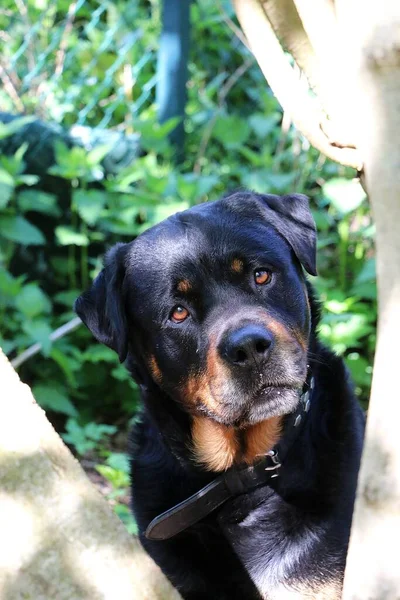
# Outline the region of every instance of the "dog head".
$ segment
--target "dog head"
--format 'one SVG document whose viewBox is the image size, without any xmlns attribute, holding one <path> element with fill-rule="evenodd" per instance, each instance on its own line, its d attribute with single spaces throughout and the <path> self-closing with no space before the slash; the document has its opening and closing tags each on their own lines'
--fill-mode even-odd
<svg viewBox="0 0 400 600">
<path fill-rule="evenodd" d="M 75 310 L 97 339 L 117 352 L 122 362 L 128 355 L 145 377 L 162 390 L 167 398 L 192 415 L 203 416 L 225 426 L 244 427 L 294 411 L 307 374 L 307 355 L 310 332 L 310 310 L 303 268 L 310 274 L 316 275 L 316 233 L 307 198 L 301 195 L 278 196 L 239 192 L 215 202 L 203 204 L 177 214 L 147 231 L 132 242 L 115 246 L 106 256 L 104 268 L 87 291 L 76 301 Z"/>
</svg>

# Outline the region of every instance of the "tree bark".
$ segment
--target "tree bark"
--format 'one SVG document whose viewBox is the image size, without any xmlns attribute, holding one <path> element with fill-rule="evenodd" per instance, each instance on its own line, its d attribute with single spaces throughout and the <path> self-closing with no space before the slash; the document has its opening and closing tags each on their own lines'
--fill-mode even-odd
<svg viewBox="0 0 400 600">
<path fill-rule="evenodd" d="M 378 3 L 359 0 L 343 0 L 337 2 L 339 14 L 357 85 L 357 109 L 352 112 L 358 130 L 358 144 L 364 160 L 366 184 L 372 205 L 376 229 L 378 303 L 379 308 L 378 337 L 364 451 L 361 467 L 345 578 L 343 599 L 348 600 L 400 600 L 399 542 L 400 538 L 400 447 L 399 440 L 400 406 L 399 369 L 400 309 L 400 143 L 400 14 L 398 0 L 382 0 Z"/>
<path fill-rule="evenodd" d="M 143 600 L 148 599 L 177 600 L 179 596 L 135 539 L 128 534 L 122 524 L 87 478 L 83 471 L 47 420 L 44 413 L 36 404 L 29 388 L 21 382 L 4 355 L 0 350 L 0 570 L 0 599 L 5 600 Z"/>
</svg>

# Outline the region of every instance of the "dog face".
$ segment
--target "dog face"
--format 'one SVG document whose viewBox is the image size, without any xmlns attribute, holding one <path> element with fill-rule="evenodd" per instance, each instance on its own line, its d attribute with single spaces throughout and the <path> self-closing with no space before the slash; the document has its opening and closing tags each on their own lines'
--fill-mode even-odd
<svg viewBox="0 0 400 600">
<path fill-rule="evenodd" d="M 243 427 L 295 410 L 307 372 L 307 354 L 310 329 L 310 312 L 302 265 L 310 274 L 315 274 L 315 230 L 306 197 L 298 195 L 282 197 L 239 192 L 216 202 L 200 205 L 172 217 L 149 230 L 129 244 L 119 244 L 107 255 L 104 268 L 89 290 L 76 301 L 76 311 L 97 339 L 117 351 L 122 362 L 129 355 L 141 373 L 145 373 L 169 398 L 191 414 L 205 416 L 223 425 Z"/>
</svg>

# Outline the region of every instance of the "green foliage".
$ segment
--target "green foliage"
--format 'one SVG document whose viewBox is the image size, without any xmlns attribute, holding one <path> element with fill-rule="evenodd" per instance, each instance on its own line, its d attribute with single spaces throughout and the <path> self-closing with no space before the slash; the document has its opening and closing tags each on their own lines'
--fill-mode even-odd
<svg viewBox="0 0 400 600">
<path fill-rule="evenodd" d="M 78 455 L 83 456 L 89 452 L 92 451 L 101 449 L 105 437 L 115 433 L 117 427 L 109 425 L 90 422 L 85 425 L 81 426 L 75 418 L 69 418 L 66 423 L 66 433 L 62 437 L 67 443 L 74 447 Z"/>
<path fill-rule="evenodd" d="M 123 453 L 109 453 L 104 464 L 96 465 L 96 470 L 108 481 L 112 488 L 111 492 L 107 495 L 113 506 L 114 511 L 124 523 L 128 530 L 132 534 L 138 534 L 138 529 L 136 523 L 129 508 L 126 503 L 121 502 L 129 493 L 128 489 L 130 482 L 129 474 L 130 472 L 129 460 L 127 455 Z"/>
</svg>

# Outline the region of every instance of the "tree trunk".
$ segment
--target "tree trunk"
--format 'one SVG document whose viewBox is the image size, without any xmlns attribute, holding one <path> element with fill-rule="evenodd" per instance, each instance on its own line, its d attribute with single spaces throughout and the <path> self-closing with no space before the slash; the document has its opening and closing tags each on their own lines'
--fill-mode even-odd
<svg viewBox="0 0 400 600">
<path fill-rule="evenodd" d="M 354 70 L 355 80 L 357 84 L 358 110 L 353 112 L 358 131 L 358 146 L 364 159 L 366 183 L 372 206 L 376 228 L 378 300 L 379 310 L 378 337 L 364 451 L 361 468 L 345 578 L 343 599 L 348 600 L 400 600 L 399 542 L 400 538 L 400 453 L 399 434 L 400 412 L 399 363 L 400 315 L 400 100 L 400 13 L 398 0 L 382 0 L 378 2 L 365 2 L 361 0 L 343 0 L 337 3 Z"/>
<path fill-rule="evenodd" d="M 0 349 L 0 377 L 1 385 L 0 410 L 0 599 L 5 600 L 143 600 L 147 599 L 176 600 L 180 597 L 172 588 L 158 568 L 145 553 L 137 540 L 128 535 L 124 527 L 86 477 L 83 471 L 47 420 L 44 413 L 36 404 L 29 388 L 21 382 Z"/>
</svg>

